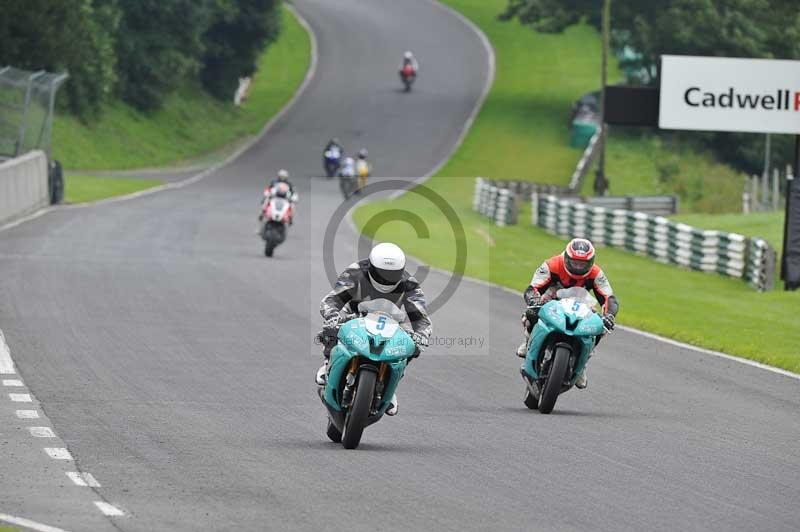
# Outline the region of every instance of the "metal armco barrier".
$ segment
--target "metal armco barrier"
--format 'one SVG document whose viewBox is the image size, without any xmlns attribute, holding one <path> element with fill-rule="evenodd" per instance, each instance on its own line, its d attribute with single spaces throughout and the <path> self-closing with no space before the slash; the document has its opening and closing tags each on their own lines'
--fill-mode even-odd
<svg viewBox="0 0 800 532">
<path fill-rule="evenodd" d="M 584 202 L 592 206 L 601 207 L 608 209 L 621 209 L 642 212 L 655 215 L 667 215 L 676 214 L 678 210 L 678 197 L 669 195 L 664 195 L 660 196 L 610 196 L 588 197 L 584 199 Z"/>
<path fill-rule="evenodd" d="M 496 225 L 501 226 L 516 224 L 517 218 L 517 214 L 515 200 L 516 195 L 511 189 L 498 187 L 490 181 L 479 177 L 476 180 L 473 202 L 473 209 L 478 212 L 492 219 Z"/>
<path fill-rule="evenodd" d="M 29 213 L 46 206 L 50 203 L 50 193 L 48 185 L 48 163 L 45 153 L 37 150 L 25 154 L 19 157 L 0 163 L 0 223 Z"/>
<path fill-rule="evenodd" d="M 552 195 L 542 196 L 535 193 L 532 197 L 532 208 L 533 223 L 561 236 L 590 238 L 594 243 L 627 249 L 653 258 L 661 262 L 679 265 L 694 269 L 743 279 L 759 290 L 763 291 L 772 289 L 775 281 L 776 253 L 764 239 L 746 237 L 742 235 L 717 231 L 702 230 L 658 216 L 618 209 L 608 209 L 560 199 Z"/>
</svg>

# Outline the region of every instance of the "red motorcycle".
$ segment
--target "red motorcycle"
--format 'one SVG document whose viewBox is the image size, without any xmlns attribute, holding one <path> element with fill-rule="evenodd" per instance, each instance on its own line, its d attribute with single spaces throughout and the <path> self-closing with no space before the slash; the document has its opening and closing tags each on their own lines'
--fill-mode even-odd
<svg viewBox="0 0 800 532">
<path fill-rule="evenodd" d="M 399 74 L 402 81 L 405 87 L 405 91 L 408 92 L 411 90 L 411 87 L 414 82 L 416 78 L 416 71 L 413 65 L 407 64 L 400 69 Z"/>
<path fill-rule="evenodd" d="M 294 211 L 293 203 L 289 197 L 287 192 L 281 191 L 272 194 L 270 198 L 264 203 L 261 219 L 263 224 L 261 230 L 260 235 L 265 242 L 265 256 L 269 257 L 273 256 L 274 248 L 286 240 L 287 226 L 291 224 Z"/>
</svg>

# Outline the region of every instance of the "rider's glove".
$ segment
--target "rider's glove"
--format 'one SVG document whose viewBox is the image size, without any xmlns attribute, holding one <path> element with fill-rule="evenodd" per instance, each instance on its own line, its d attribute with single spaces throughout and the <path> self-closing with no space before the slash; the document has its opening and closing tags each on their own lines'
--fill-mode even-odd
<svg viewBox="0 0 800 532">
<path fill-rule="evenodd" d="M 541 308 L 541 305 L 531 305 L 526 308 L 525 313 L 525 318 L 532 322 L 536 321 L 538 318 L 539 312 Z"/>
<path fill-rule="evenodd" d="M 331 317 L 325 320 L 323 324 L 323 328 L 322 333 L 323 336 L 331 336 L 335 337 L 337 335 L 339 323 L 340 323 L 341 317 L 339 314 L 336 314 Z"/>
<path fill-rule="evenodd" d="M 412 335 L 412 339 L 417 347 L 421 348 L 429 346 L 429 339 L 425 335 L 415 332 Z"/>
<path fill-rule="evenodd" d="M 605 313 L 602 317 L 603 324 L 605 328 L 609 331 L 613 330 L 615 325 L 615 316 L 610 313 Z"/>
</svg>

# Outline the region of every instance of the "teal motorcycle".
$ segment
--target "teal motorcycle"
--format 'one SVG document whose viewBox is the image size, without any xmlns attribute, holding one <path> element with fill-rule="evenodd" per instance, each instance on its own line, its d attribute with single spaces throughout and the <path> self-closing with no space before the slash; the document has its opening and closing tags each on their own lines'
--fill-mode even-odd
<svg viewBox="0 0 800 532">
<path fill-rule="evenodd" d="M 556 298 L 543 305 L 539 311 L 538 320 L 532 331 L 525 362 L 520 370 L 526 385 L 524 404 L 531 409 L 538 409 L 540 413 L 549 414 L 553 409 L 559 395 L 569 390 L 575 383 L 579 374 L 583 371 L 599 336 L 605 333 L 605 329 L 602 320 L 597 311 L 598 303 L 586 289 L 581 287 L 557 290 Z"/>
<path fill-rule="evenodd" d="M 341 325 L 337 334 L 337 342 L 331 352 L 326 386 L 318 388 L 319 395 L 328 412 L 327 436 L 334 442 L 341 443 L 346 449 L 355 449 L 359 444 L 365 428 L 382 418 L 401 379 L 409 359 L 415 355 L 416 347 L 412 339 L 399 325 L 407 320 L 405 313 L 385 298 L 359 303 L 357 316 Z"/>
</svg>

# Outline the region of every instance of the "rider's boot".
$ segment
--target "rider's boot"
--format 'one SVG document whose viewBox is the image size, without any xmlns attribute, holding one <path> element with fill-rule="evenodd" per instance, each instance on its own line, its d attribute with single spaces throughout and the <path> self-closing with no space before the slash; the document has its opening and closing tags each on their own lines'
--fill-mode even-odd
<svg viewBox="0 0 800 532">
<path fill-rule="evenodd" d="M 398 402 L 396 394 L 393 394 L 392 398 L 391 398 L 389 406 L 386 411 L 386 415 L 391 416 L 393 416 L 397 414 L 398 410 Z"/>
<path fill-rule="evenodd" d="M 516 352 L 517 356 L 521 358 L 525 358 L 527 354 L 528 346 L 528 341 L 526 340 L 518 347 Z"/>
<path fill-rule="evenodd" d="M 586 373 L 587 373 L 585 367 L 584 369 L 578 376 L 575 383 L 576 388 L 580 389 L 584 389 L 587 387 L 588 383 L 588 379 Z"/>
<path fill-rule="evenodd" d="M 323 364 L 318 370 L 316 374 L 316 384 L 319 386 L 325 386 L 327 381 L 328 361 L 327 358 Z"/>
</svg>

